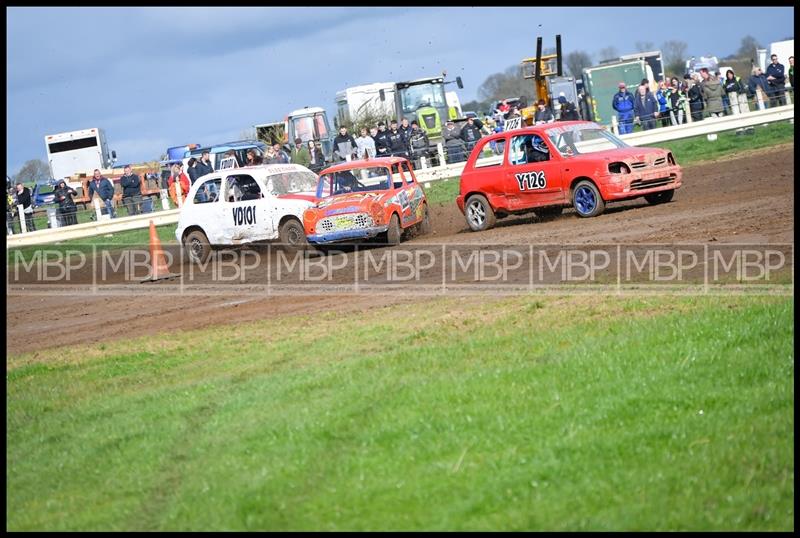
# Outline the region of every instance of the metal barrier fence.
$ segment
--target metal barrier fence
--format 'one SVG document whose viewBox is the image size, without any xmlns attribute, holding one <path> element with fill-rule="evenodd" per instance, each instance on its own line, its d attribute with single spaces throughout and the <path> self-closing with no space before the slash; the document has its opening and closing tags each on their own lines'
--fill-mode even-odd
<svg viewBox="0 0 800 538">
<path fill-rule="evenodd" d="M 177 223 L 180 209 L 163 209 L 172 206 L 162 191 L 161 200 L 153 203 L 154 212 L 111 219 L 104 215 L 99 203 L 95 200 L 95 207 L 78 217 L 78 225 L 40 229 L 39 225 L 35 231 L 7 236 L 7 248 L 48 243 L 148 227 L 151 219 L 158 225 Z M 645 145 L 733 130 L 780 121 L 794 120 L 794 106 L 790 104 L 757 111 L 707 119 L 686 124 L 664 127 L 622 135 L 621 139 L 633 145 Z M 418 181 L 428 187 L 431 182 L 460 175 L 466 163 L 462 162 L 429 167 L 427 162 L 421 162 L 421 168 L 414 171 Z M 500 161 L 501 155 L 488 155 L 480 160 L 487 164 Z M 446 149 L 440 144 L 437 150 L 440 162 L 446 162 Z M 17 227 L 22 224 L 17 217 L 16 221 Z"/>
</svg>

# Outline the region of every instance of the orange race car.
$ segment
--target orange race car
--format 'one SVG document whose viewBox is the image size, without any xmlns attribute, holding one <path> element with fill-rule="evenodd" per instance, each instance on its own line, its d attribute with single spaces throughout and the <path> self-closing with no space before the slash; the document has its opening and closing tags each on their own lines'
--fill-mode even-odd
<svg viewBox="0 0 800 538">
<path fill-rule="evenodd" d="M 426 233 L 430 231 L 428 204 L 422 187 L 418 184 L 408 160 L 400 157 L 387 157 L 346 162 L 329 167 L 321 172 L 317 186 L 315 205 L 305 211 L 303 217 L 306 236 L 310 243 L 323 244 L 351 240 L 360 240 L 378 237 L 388 244 L 398 244 L 407 231 Z"/>
</svg>

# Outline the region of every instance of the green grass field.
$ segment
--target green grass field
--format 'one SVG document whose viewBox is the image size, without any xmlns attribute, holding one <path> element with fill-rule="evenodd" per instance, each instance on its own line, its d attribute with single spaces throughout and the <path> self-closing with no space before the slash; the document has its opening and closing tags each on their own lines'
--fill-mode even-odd
<svg viewBox="0 0 800 538">
<path fill-rule="evenodd" d="M 332 312 L 114 342 L 7 358 L 7 530 L 301 530 L 305 529 L 470 530 L 793 530 L 794 521 L 794 413 L 793 304 L 785 297 L 628 298 L 523 296 L 511 299 L 439 299 L 348 314 Z"/>
</svg>

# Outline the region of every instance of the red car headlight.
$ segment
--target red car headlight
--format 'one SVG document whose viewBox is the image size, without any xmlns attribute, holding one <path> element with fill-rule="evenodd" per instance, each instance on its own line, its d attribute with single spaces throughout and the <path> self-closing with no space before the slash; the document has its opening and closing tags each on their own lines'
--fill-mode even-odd
<svg viewBox="0 0 800 538">
<path fill-rule="evenodd" d="M 629 166 L 623 162 L 613 162 L 608 165 L 608 169 L 610 173 L 615 174 L 630 174 L 631 170 Z"/>
</svg>

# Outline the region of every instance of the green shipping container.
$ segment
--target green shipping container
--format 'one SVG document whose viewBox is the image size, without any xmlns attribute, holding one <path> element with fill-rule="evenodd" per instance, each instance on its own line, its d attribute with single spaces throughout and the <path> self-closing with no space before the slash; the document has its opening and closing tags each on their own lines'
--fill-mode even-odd
<svg viewBox="0 0 800 538">
<path fill-rule="evenodd" d="M 616 113 L 611 105 L 614 94 L 618 92 L 618 82 L 625 82 L 630 93 L 634 95 L 642 79 L 647 77 L 647 72 L 644 60 L 637 60 L 604 65 L 583 69 L 583 76 L 584 86 L 588 99 L 593 121 L 606 125 L 611 125 L 612 118 Z"/>
</svg>

